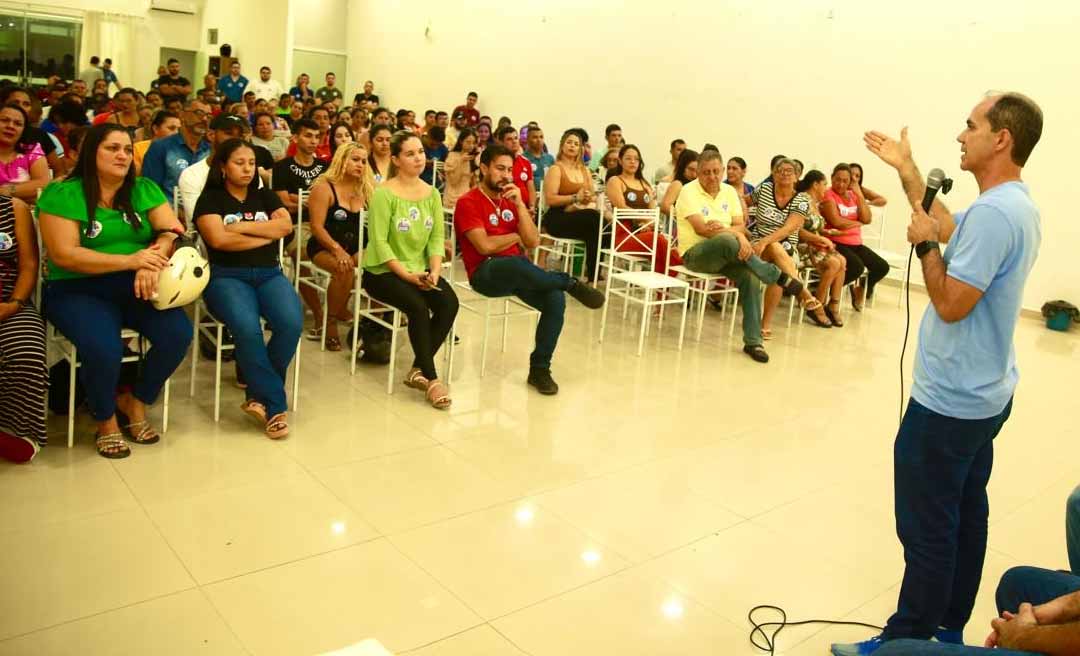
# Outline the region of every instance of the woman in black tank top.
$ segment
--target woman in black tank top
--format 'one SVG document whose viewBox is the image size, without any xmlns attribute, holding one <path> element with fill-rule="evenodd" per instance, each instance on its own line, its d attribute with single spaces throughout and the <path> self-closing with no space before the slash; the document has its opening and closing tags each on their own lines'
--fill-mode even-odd
<svg viewBox="0 0 1080 656">
<path fill-rule="evenodd" d="M 650 209 L 657 207 L 655 191 L 648 183 L 643 175 L 644 165 L 640 152 L 635 145 L 624 145 L 619 152 L 619 161 L 614 169 L 610 169 L 606 187 L 606 194 L 613 208 Z M 623 222 L 615 227 L 614 240 L 615 248 L 620 251 L 639 252 L 653 243 L 653 230 L 639 231 L 631 235 Z M 669 247 L 668 239 L 663 233 L 655 234 L 655 245 L 654 272 L 674 274 L 669 268 L 683 263 L 678 252 Z"/>
<path fill-rule="evenodd" d="M 315 265 L 331 274 L 327 295 L 327 324 L 325 340 L 326 348 L 332 351 L 342 350 L 336 321 L 347 319 L 346 308 L 353 285 L 358 253 L 360 249 L 364 210 L 374 188 L 374 181 L 368 161 L 366 148 L 361 143 L 344 143 L 337 149 L 330 165 L 312 186 L 308 204 L 310 238 L 307 244 L 307 255 Z M 309 286 L 301 284 L 301 294 L 315 317 L 317 326 L 321 326 L 323 309 L 317 291 Z M 321 338 L 321 334 L 315 333 L 314 338 Z"/>
</svg>

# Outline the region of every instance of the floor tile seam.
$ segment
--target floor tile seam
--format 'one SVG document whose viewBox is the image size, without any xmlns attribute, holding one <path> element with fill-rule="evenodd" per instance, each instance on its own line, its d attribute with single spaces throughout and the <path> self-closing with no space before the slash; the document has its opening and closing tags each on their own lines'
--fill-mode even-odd
<svg viewBox="0 0 1080 656">
<path fill-rule="evenodd" d="M 1027 496 L 1012 510 L 1006 513 L 1000 517 L 989 522 L 990 527 L 996 525 L 1004 521 L 1021 512 L 1030 503 L 1041 496 L 1051 488 L 1068 479 L 1075 482 L 1075 472 L 1067 472 L 1052 480 L 1047 484 L 1037 487 L 1035 492 L 1031 496 Z M 1065 514 L 1064 509 L 1061 513 L 1063 518 Z M 1064 505 L 1064 499 L 1061 504 Z"/>
<path fill-rule="evenodd" d="M 481 622 L 475 625 L 465 628 L 456 632 L 415 647 L 410 648 L 397 654 L 396 656 L 407 656 L 421 650 L 446 641 L 456 638 L 469 632 L 486 626 L 493 629 L 488 622 Z"/>
<path fill-rule="evenodd" d="M 241 637 L 239 633 L 233 625 L 228 620 L 221 609 L 215 604 L 203 586 L 199 585 L 197 588 L 200 595 L 228 629 L 237 642 L 249 656 L 255 656 L 252 650 Z"/>
<path fill-rule="evenodd" d="M 104 609 L 58 622 L 6 637 L 0 639 L 0 644 L 35 634 L 56 629 L 66 625 L 101 616 L 110 613 L 127 609 L 194 590 L 198 588 L 197 583 L 192 586 L 149 597 L 118 606 Z"/>
<path fill-rule="evenodd" d="M 7 535 L 13 535 L 21 533 L 38 533 L 43 529 L 47 529 L 57 527 L 67 523 L 98 519 L 115 514 L 135 511 L 139 509 L 137 499 L 134 506 L 109 510 L 101 510 L 75 516 L 38 521 L 28 525 L 9 528 L 0 528 L 0 537 Z"/>
<path fill-rule="evenodd" d="M 350 543 L 285 560 L 269 564 L 247 571 L 241 572 L 220 578 L 205 581 L 201 581 L 193 577 L 198 587 L 205 588 L 231 582 L 241 578 L 266 572 L 272 570 L 285 567 L 306 561 L 375 542 L 381 539 L 386 539 L 385 535 L 377 534 Z"/>
</svg>

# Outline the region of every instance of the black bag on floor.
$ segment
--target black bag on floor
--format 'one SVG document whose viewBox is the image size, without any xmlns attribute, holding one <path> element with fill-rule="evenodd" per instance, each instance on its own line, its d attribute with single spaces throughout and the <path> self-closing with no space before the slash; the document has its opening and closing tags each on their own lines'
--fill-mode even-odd
<svg viewBox="0 0 1080 656">
<path fill-rule="evenodd" d="M 391 334 L 390 330 L 364 317 L 360 322 L 360 331 L 359 335 L 360 345 L 360 361 L 375 364 L 389 364 L 391 356 Z M 354 330 L 350 329 L 345 346 L 351 348 Z"/>
<path fill-rule="evenodd" d="M 215 360 L 216 354 L 216 345 L 213 339 L 200 331 L 199 336 L 199 347 L 201 356 L 205 359 L 211 361 Z M 229 362 L 235 359 L 235 349 L 222 350 L 222 362 Z M 233 344 L 234 340 L 228 328 L 223 328 L 222 337 L 223 344 Z"/>
</svg>

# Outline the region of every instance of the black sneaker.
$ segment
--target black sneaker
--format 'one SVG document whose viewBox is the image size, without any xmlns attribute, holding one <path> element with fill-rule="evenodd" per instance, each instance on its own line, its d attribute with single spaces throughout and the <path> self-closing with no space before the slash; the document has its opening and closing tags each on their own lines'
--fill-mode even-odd
<svg viewBox="0 0 1080 656">
<path fill-rule="evenodd" d="M 583 305 L 591 309 L 598 309 L 602 307 L 605 301 L 604 294 L 594 287 L 578 279 L 573 279 L 567 293 Z"/>
<path fill-rule="evenodd" d="M 764 348 L 760 345 L 745 345 L 743 349 L 744 352 L 757 362 L 762 363 L 766 363 L 769 361 L 769 357 Z"/>
<path fill-rule="evenodd" d="M 527 379 L 527 383 L 536 388 L 542 395 L 554 395 L 558 393 L 558 386 L 551 376 L 550 369 L 531 368 Z"/>
</svg>

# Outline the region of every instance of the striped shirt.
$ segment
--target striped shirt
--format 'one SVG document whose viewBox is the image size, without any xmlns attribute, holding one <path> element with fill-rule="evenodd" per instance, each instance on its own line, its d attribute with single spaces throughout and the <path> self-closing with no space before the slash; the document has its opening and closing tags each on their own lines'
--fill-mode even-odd
<svg viewBox="0 0 1080 656">
<path fill-rule="evenodd" d="M 809 196 L 805 193 L 796 193 L 782 208 L 776 203 L 774 183 L 770 180 L 761 184 L 754 192 L 754 197 L 756 208 L 756 221 L 753 230 L 756 238 L 763 238 L 782 228 L 791 214 L 800 215 L 804 220 L 810 216 L 811 204 Z M 793 247 L 797 246 L 799 238 L 799 230 L 797 229 L 784 239 Z"/>
</svg>

